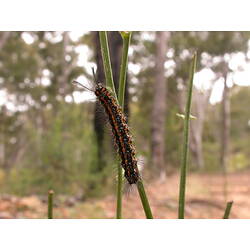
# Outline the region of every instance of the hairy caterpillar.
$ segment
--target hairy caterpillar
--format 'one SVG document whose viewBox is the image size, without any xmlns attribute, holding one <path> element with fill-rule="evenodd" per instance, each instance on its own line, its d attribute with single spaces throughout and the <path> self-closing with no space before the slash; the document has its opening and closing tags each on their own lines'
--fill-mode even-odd
<svg viewBox="0 0 250 250">
<path fill-rule="evenodd" d="M 94 91 L 95 94 L 98 99 L 104 108 L 109 120 L 109 122 L 112 128 L 112 132 L 115 139 L 115 141 L 121 160 L 121 164 L 124 170 L 124 175 L 127 180 L 129 184 L 136 184 L 140 177 L 137 165 L 137 160 L 135 154 L 135 147 L 134 147 L 127 122 L 121 108 L 114 97 L 112 95 L 110 91 L 102 85 L 103 84 L 98 83 Z M 78 82 L 74 81 L 73 83 L 78 84 L 83 87 L 91 91 L 93 91 L 87 88 Z"/>
</svg>

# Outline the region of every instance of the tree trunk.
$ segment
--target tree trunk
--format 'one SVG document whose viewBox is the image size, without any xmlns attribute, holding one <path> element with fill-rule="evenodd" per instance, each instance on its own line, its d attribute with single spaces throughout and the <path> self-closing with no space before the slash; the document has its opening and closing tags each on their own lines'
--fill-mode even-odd
<svg viewBox="0 0 250 250">
<path fill-rule="evenodd" d="M 224 73 L 224 87 L 222 103 L 222 128 L 221 151 L 221 163 L 223 172 L 227 172 L 228 161 L 229 155 L 229 147 L 230 127 L 230 97 L 229 88 L 226 83 L 227 79 L 227 73 Z"/>
<path fill-rule="evenodd" d="M 4 123 L 5 122 L 1 121 L 0 137 L 0 167 L 4 167 L 5 165 L 5 160 L 6 156 L 5 149 L 5 132 Z M 3 48 L 7 41 L 11 33 L 12 32 L 0 32 L 1 36 L 0 37 L 0 50 L 3 49 Z M 6 114 L 6 109 L 5 105 L 3 105 L 0 111 L 1 111 L 1 120 L 4 119 L 4 118 Z"/>
<path fill-rule="evenodd" d="M 155 67 L 155 85 L 153 89 L 154 90 L 153 95 L 152 118 L 151 144 L 152 156 L 152 166 L 155 171 L 155 175 L 161 179 L 161 180 L 165 179 L 166 175 L 165 160 L 164 153 L 165 155 L 165 127 L 166 105 L 166 93 L 167 95 L 166 79 L 164 75 L 165 71 L 164 68 L 165 59 L 166 61 L 167 44 L 169 37 L 169 32 L 156 32 L 156 44 Z"/>
<path fill-rule="evenodd" d="M 63 32 L 62 48 L 61 63 L 60 61 L 62 72 L 58 79 L 59 85 L 59 93 L 64 97 L 66 96 L 68 92 L 68 88 L 69 84 L 68 85 L 69 76 L 71 72 L 72 69 L 70 65 L 68 65 L 65 59 L 65 58 L 67 54 L 67 46 L 69 45 L 70 41 L 69 32 Z"/>
<path fill-rule="evenodd" d="M 3 48 L 11 34 L 11 32 L 9 31 L 7 32 L 0 32 L 1 33 L 0 40 L 0 50 Z"/>
<path fill-rule="evenodd" d="M 195 88 L 194 87 L 193 94 L 193 111 L 192 115 L 193 115 L 198 119 L 192 120 L 191 119 L 190 128 L 191 131 L 190 136 L 190 147 L 193 159 L 197 169 L 201 170 L 204 169 L 204 162 L 202 144 L 203 126 L 205 118 L 205 115 L 209 101 L 210 93 L 211 95 L 211 90 L 208 90 L 204 93 Z"/>
<path fill-rule="evenodd" d="M 122 46 L 123 44 L 121 36 L 118 32 L 114 31 L 112 32 L 108 32 L 109 36 L 110 54 L 112 66 L 114 82 L 116 90 L 117 94 L 118 93 L 119 83 L 119 76 L 121 63 L 122 53 Z M 125 112 L 127 119 L 129 115 L 128 98 L 128 74 L 126 77 L 125 93 L 124 102 L 124 114 Z"/>
<path fill-rule="evenodd" d="M 222 128 L 221 135 L 222 135 L 221 140 L 221 162 L 222 170 L 224 178 L 223 189 L 225 203 L 227 201 L 228 195 L 228 188 L 227 171 L 229 160 L 229 147 L 230 127 L 230 96 L 229 89 L 227 85 L 227 77 L 228 75 L 227 70 L 224 70 L 224 86 L 222 102 L 222 116 L 221 114 L 222 120 L 222 125 L 221 130 Z"/>
<path fill-rule="evenodd" d="M 97 155 L 98 159 L 97 166 L 97 171 L 102 171 L 105 165 L 104 154 L 101 152 L 103 152 L 104 134 L 104 125 L 103 121 L 105 120 L 104 113 L 100 112 L 101 108 L 101 104 L 97 101 L 95 105 L 95 106 L 94 127 L 96 136 L 97 146 Z M 96 71 L 97 82 L 100 83 L 105 84 L 105 76 L 103 68 L 103 64 L 102 59 L 101 50 L 99 38 L 99 33 L 97 32 L 93 32 L 93 41 L 95 46 L 94 51 L 95 49 L 95 59 L 97 66 L 97 73 Z"/>
<path fill-rule="evenodd" d="M 5 134 L 5 130 L 6 130 L 4 121 L 6 116 L 7 109 L 5 105 L 4 104 L 1 108 L 0 117 L 0 121 L 1 125 L 0 130 L 0 166 L 1 168 L 5 168 L 6 166 L 6 145 Z"/>
</svg>

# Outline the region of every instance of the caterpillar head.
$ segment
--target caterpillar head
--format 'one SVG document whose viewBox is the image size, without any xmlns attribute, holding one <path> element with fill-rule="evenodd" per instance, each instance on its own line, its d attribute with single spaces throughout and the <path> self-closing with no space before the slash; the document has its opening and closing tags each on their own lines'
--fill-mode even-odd
<svg viewBox="0 0 250 250">
<path fill-rule="evenodd" d="M 98 83 L 96 87 L 95 92 L 96 96 L 100 96 L 106 88 L 104 87 L 103 86 L 101 83 Z"/>
</svg>

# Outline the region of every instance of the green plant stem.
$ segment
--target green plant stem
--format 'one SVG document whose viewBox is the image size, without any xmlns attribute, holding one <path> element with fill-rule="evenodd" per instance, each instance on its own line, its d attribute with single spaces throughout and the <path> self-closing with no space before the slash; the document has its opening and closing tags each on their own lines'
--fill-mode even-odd
<svg viewBox="0 0 250 250">
<path fill-rule="evenodd" d="M 229 201 L 231 202 L 227 202 L 227 204 L 224 214 L 223 219 L 229 219 L 229 217 L 233 203 L 233 201 Z"/>
<path fill-rule="evenodd" d="M 119 103 L 123 110 L 124 108 L 124 99 L 125 93 L 126 77 L 128 61 L 128 51 L 131 39 L 132 32 L 120 32 L 121 35 L 123 40 L 123 44 L 122 59 L 120 71 L 119 80 L 119 84 L 118 101 Z"/>
<path fill-rule="evenodd" d="M 188 96 L 186 104 L 185 112 L 184 129 L 184 138 L 183 147 L 182 160 L 180 178 L 179 197 L 179 201 L 178 218 L 180 219 L 184 219 L 185 201 L 186 178 L 187 165 L 188 155 L 189 131 L 190 111 L 191 109 L 192 91 L 193 85 L 193 80 L 196 67 L 197 55 L 195 52 L 192 61 L 190 72 L 189 82 L 188 91 Z"/>
<path fill-rule="evenodd" d="M 119 81 L 118 102 L 122 109 L 123 111 L 124 109 L 124 99 L 126 80 L 126 76 L 128 60 L 128 50 L 130 42 L 131 34 L 131 32 L 122 32 L 119 34 L 121 34 L 123 41 L 122 61 L 121 64 L 119 79 Z M 121 220 L 122 216 L 122 196 L 123 176 L 123 172 L 120 164 L 118 164 L 118 170 L 117 191 L 117 197 L 116 218 Z"/>
<path fill-rule="evenodd" d="M 54 191 L 52 190 L 51 189 L 48 193 L 48 219 L 53 219 L 53 199 Z"/>
<path fill-rule="evenodd" d="M 114 84 L 112 70 L 111 62 L 110 58 L 108 41 L 107 36 L 107 32 L 105 31 L 100 31 L 99 34 L 101 49 L 103 63 L 105 76 L 107 88 L 108 86 L 112 91 L 117 101 L 117 97 Z M 118 166 L 118 172 L 117 191 L 117 199 L 116 218 L 121 220 L 122 216 L 122 179 L 123 181 L 122 170 L 120 163 Z M 119 84 L 119 89 L 121 85 L 122 84 Z M 118 102 L 120 103 L 119 99 Z M 125 71 L 126 73 L 126 68 Z"/>
<path fill-rule="evenodd" d="M 137 183 L 137 187 L 140 197 L 143 207 L 145 214 L 147 219 L 153 219 L 153 216 L 151 210 L 146 194 L 146 192 L 145 192 L 142 180 L 139 180 Z"/>
<path fill-rule="evenodd" d="M 119 81 L 118 102 L 123 110 L 124 106 L 124 96 L 125 92 L 126 76 L 128 60 L 128 51 L 130 43 L 132 32 L 120 32 L 123 39 L 123 44 L 122 61 L 120 71 Z M 117 98 L 114 85 L 111 65 L 109 52 L 107 36 L 107 32 L 99 32 L 100 41 L 103 61 L 106 81 L 107 87 L 110 87 L 113 91 L 115 97 Z M 121 167 L 119 163 L 118 169 L 118 173 L 117 196 L 117 203 L 116 218 L 122 218 L 122 195 L 123 173 Z M 140 179 L 137 183 L 137 187 L 141 200 L 146 216 L 149 220 L 153 218 L 152 214 L 146 194 L 144 188 L 143 184 Z"/>
<path fill-rule="evenodd" d="M 118 219 L 122 219 L 122 195 L 123 179 L 123 172 L 120 164 L 118 164 L 118 171 L 117 188 L 117 199 L 116 214 L 116 218 Z"/>
<path fill-rule="evenodd" d="M 107 32 L 105 31 L 100 31 L 99 34 L 101 49 L 102 56 L 104 69 L 105 76 L 106 82 L 106 86 L 110 88 L 111 88 L 115 97 L 117 100 L 117 97 L 114 84 L 112 70 L 110 57 L 109 52 L 109 48 L 107 36 Z"/>
</svg>

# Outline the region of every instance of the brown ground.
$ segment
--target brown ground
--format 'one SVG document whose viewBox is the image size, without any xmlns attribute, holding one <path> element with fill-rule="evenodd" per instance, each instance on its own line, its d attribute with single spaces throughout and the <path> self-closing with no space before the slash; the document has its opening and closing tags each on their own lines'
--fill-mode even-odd
<svg viewBox="0 0 250 250">
<path fill-rule="evenodd" d="M 245 172 L 228 174 L 228 182 L 227 197 L 225 197 L 224 186 L 224 176 L 217 174 L 193 174 L 189 175 L 187 180 L 186 201 L 186 218 L 222 218 L 227 201 L 233 200 L 234 202 L 230 218 L 250 218 L 250 171 Z M 157 182 L 149 184 L 145 183 L 146 190 L 153 213 L 155 218 L 177 218 L 178 204 L 178 193 L 179 179 L 178 175 L 173 175 L 167 179 L 164 183 Z M 100 200 L 91 200 L 83 202 L 76 202 L 73 206 L 69 206 L 65 203 L 60 205 L 54 209 L 54 218 L 113 218 L 115 214 L 115 209 L 116 201 L 114 196 L 109 196 Z M 0 218 L 46 218 L 47 209 L 46 202 L 43 202 L 35 196 L 20 198 L 9 196 L 3 196 L 0 199 Z M 145 218 L 143 210 L 136 189 L 128 194 L 124 194 L 123 215 L 124 218 Z"/>
</svg>

